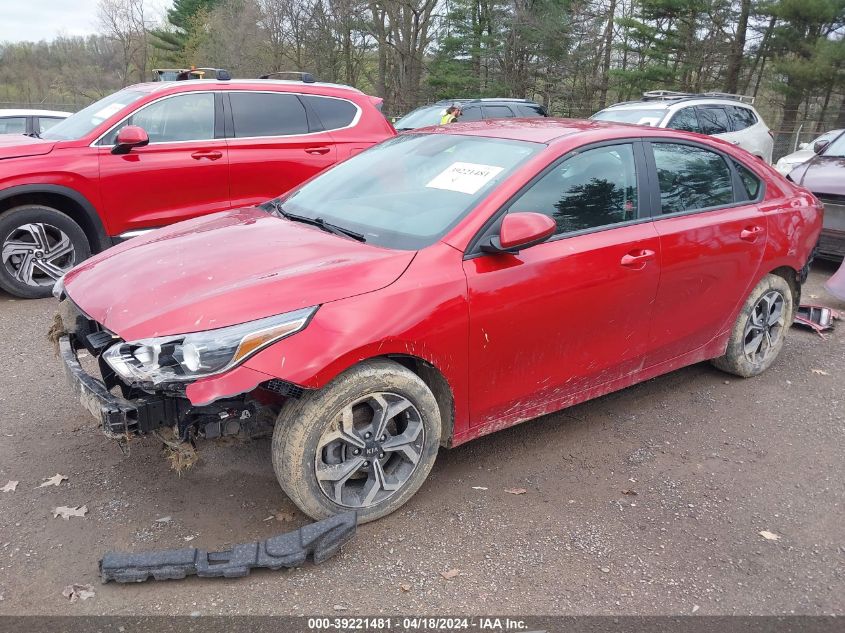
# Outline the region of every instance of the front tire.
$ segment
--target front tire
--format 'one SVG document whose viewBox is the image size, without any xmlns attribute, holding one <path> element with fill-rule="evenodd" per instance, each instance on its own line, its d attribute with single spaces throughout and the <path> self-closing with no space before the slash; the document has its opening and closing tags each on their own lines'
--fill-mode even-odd
<svg viewBox="0 0 845 633">
<path fill-rule="evenodd" d="M 0 214 L 0 246 L 2 250 L 2 260 L 0 264 L 0 288 L 15 296 L 23 298 L 41 298 L 50 296 L 55 281 L 74 266 L 90 256 L 90 247 L 85 233 L 70 217 L 52 208 L 40 205 L 22 205 Z"/>
<path fill-rule="evenodd" d="M 723 371 L 745 378 L 758 375 L 764 371 L 774 362 L 783 346 L 786 333 L 794 319 L 795 308 L 792 290 L 785 279 L 777 275 L 767 274 L 752 291 L 743 306 L 735 323 L 724 355 L 712 361 L 713 365 Z"/>
<path fill-rule="evenodd" d="M 374 360 L 355 366 L 337 377 L 322 389 L 307 393 L 297 400 L 289 400 L 281 410 L 274 431 L 272 449 L 273 466 L 280 485 L 293 502 L 307 515 L 320 520 L 347 510 L 357 510 L 359 523 L 375 520 L 393 512 L 409 500 L 423 484 L 435 461 L 441 437 L 441 423 L 438 405 L 427 385 L 413 372 L 390 360 Z"/>
</svg>

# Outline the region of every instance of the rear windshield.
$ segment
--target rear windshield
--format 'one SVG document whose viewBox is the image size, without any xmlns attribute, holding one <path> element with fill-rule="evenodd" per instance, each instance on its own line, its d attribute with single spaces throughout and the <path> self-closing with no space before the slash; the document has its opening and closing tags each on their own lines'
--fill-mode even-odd
<svg viewBox="0 0 845 633">
<path fill-rule="evenodd" d="M 645 125 L 657 126 L 663 118 L 665 114 L 665 109 L 649 108 L 638 109 L 618 108 L 611 108 L 599 112 L 595 114 L 590 118 L 594 120 L 618 122 Z"/>
</svg>

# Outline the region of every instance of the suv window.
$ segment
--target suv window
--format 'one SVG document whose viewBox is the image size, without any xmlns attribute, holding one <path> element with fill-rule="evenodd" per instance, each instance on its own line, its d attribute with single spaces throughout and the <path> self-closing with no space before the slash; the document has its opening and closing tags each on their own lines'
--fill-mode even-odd
<svg viewBox="0 0 845 633">
<path fill-rule="evenodd" d="M 463 109 L 459 118 L 459 121 L 463 122 L 466 121 L 477 121 L 482 119 L 482 110 L 480 106 L 470 106 Z"/>
<path fill-rule="evenodd" d="M 53 117 L 38 117 L 38 128 L 39 134 L 43 133 L 62 121 L 64 119 Z"/>
<path fill-rule="evenodd" d="M 484 118 L 488 119 L 501 118 L 513 118 L 514 114 L 509 107 L 501 105 L 483 105 L 484 114 Z"/>
<path fill-rule="evenodd" d="M 517 115 L 521 117 L 544 117 L 545 115 L 544 111 L 541 106 L 532 104 L 516 104 Z"/>
<path fill-rule="evenodd" d="M 0 134 L 22 134 L 26 132 L 26 117 L 9 117 L 5 118 L 0 118 Z"/>
<path fill-rule="evenodd" d="M 701 131 L 694 107 L 686 107 L 675 113 L 666 127 L 684 131 L 695 132 L 699 132 Z"/>
<path fill-rule="evenodd" d="M 633 146 L 629 144 L 619 144 L 587 150 L 568 159 L 553 168 L 519 197 L 509 208 L 509 212 L 535 212 L 547 214 L 555 220 L 558 234 L 610 225 L 635 219 L 638 206 L 638 191 Z"/>
<path fill-rule="evenodd" d="M 103 137 L 99 145 L 113 145 L 119 130 L 128 125 L 141 126 L 147 133 L 151 143 L 171 142 L 214 139 L 214 95 L 210 93 L 187 93 L 165 98 L 141 108 Z"/>
<path fill-rule="evenodd" d="M 232 92 L 230 95 L 235 137 L 259 137 L 292 135 L 308 133 L 309 129 L 305 108 L 297 96 L 292 94 L 249 92 Z"/>
<path fill-rule="evenodd" d="M 711 135 L 727 133 L 731 130 L 727 114 L 723 106 L 697 106 L 696 110 L 701 133 Z"/>
<path fill-rule="evenodd" d="M 692 145 L 657 142 L 653 142 L 652 146 L 657 172 L 661 203 L 661 213 L 665 214 L 724 206 L 734 202 L 731 170 L 720 154 Z"/>
<path fill-rule="evenodd" d="M 354 104 L 344 99 L 337 99 L 317 96 L 303 95 L 301 99 L 307 103 L 316 113 L 322 125 L 324 130 L 334 130 L 344 128 L 350 125 L 356 117 L 358 110 Z"/>
<path fill-rule="evenodd" d="M 733 126 L 733 131 L 738 131 L 752 126 L 757 123 L 757 118 L 752 110 L 738 106 L 728 106 L 727 109 L 730 115 L 730 119 Z"/>
</svg>

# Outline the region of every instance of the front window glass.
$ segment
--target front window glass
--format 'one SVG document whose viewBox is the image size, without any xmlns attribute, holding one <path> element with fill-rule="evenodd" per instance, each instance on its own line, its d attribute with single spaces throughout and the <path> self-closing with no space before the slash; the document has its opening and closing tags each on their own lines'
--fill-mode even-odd
<svg viewBox="0 0 845 633">
<path fill-rule="evenodd" d="M 62 121 L 64 119 L 52 117 L 40 117 L 38 120 L 39 134 L 42 135 L 46 131 L 50 129 Z"/>
<path fill-rule="evenodd" d="M 99 145 L 113 145 L 119 130 L 128 125 L 139 126 L 147 132 L 151 143 L 203 140 L 214 139 L 214 95 L 210 93 L 187 93 L 163 99 L 141 108 L 125 121 L 113 129 L 100 141 Z"/>
<path fill-rule="evenodd" d="M 836 157 L 840 158 L 845 157 L 845 133 L 839 135 L 836 139 L 832 141 L 828 147 L 822 152 L 822 155 L 828 157 Z"/>
<path fill-rule="evenodd" d="M 419 108 L 399 119 L 393 126 L 399 131 L 404 130 L 415 129 L 427 126 L 438 125 L 446 109 L 447 105 L 439 105 L 435 106 L 427 106 Z"/>
<path fill-rule="evenodd" d="M 550 216 L 557 224 L 557 233 L 565 233 L 610 225 L 635 219 L 637 211 L 637 182 L 633 149 L 631 144 L 622 144 L 591 149 L 572 157 L 555 167 L 518 198 L 509 208 L 509 212 L 538 212 Z"/>
<path fill-rule="evenodd" d="M 719 154 L 696 146 L 659 142 L 652 145 L 657 171 L 661 202 L 661 212 L 665 214 L 724 206 L 734 202 L 731 172 L 727 164 Z"/>
<path fill-rule="evenodd" d="M 81 138 L 89 134 L 107 119 L 118 113 L 129 105 L 137 101 L 149 93 L 130 90 L 121 90 L 90 105 L 60 122 L 42 134 L 43 138 L 55 140 L 73 140 Z"/>
<path fill-rule="evenodd" d="M 427 246 L 438 240 L 520 164 L 545 146 L 528 142 L 442 134 L 421 135 L 412 134 L 394 137 L 340 164 L 312 180 L 280 201 L 285 212 L 310 218 L 321 218 L 328 222 L 363 234 L 367 242 L 391 248 L 414 250 Z"/>
</svg>

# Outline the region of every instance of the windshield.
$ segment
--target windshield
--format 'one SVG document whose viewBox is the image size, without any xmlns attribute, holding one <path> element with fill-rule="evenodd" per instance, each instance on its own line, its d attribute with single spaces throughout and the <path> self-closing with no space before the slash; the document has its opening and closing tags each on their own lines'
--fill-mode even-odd
<svg viewBox="0 0 845 633">
<path fill-rule="evenodd" d="M 445 112 L 446 106 L 440 105 L 435 106 L 426 106 L 416 109 L 398 120 L 394 125 L 395 129 L 399 130 L 408 129 L 414 129 L 439 124 L 441 118 Z"/>
<path fill-rule="evenodd" d="M 597 113 L 590 118 L 594 120 L 608 121 L 657 126 L 662 119 L 665 113 L 665 109 L 650 108 L 646 109 L 611 108 Z"/>
<path fill-rule="evenodd" d="M 439 239 L 518 166 L 545 146 L 537 143 L 444 134 L 412 134 L 394 137 L 332 168 L 281 200 L 283 212 L 313 219 L 320 218 L 326 222 L 362 234 L 366 242 L 390 248 L 416 250 L 427 246 Z"/>
<path fill-rule="evenodd" d="M 86 136 L 105 120 L 147 94 L 146 92 L 127 90 L 121 90 L 90 105 L 67 118 L 41 134 L 41 138 L 57 140 L 74 140 Z"/>
<path fill-rule="evenodd" d="M 845 158 L 845 133 L 840 135 L 828 145 L 822 153 L 823 156 L 830 157 Z"/>
</svg>

